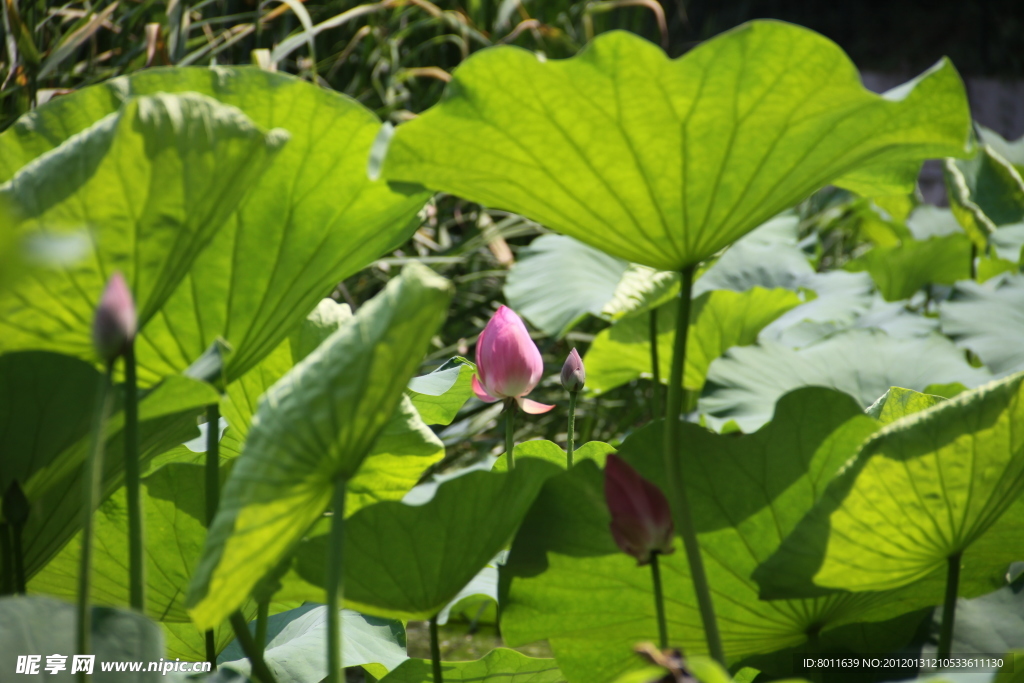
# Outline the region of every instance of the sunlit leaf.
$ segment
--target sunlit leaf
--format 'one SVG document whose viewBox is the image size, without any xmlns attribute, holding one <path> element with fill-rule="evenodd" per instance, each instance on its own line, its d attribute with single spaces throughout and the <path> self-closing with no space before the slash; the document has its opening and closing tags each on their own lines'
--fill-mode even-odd
<svg viewBox="0 0 1024 683">
<path fill-rule="evenodd" d="M 16 229 L 23 234 L 33 230 L 62 234 L 85 230 L 91 244 L 87 257 L 63 268 L 36 268 L 14 291 L 0 295 L 0 350 L 42 348 L 94 359 L 90 335 L 93 311 L 108 278 L 115 270 L 123 272 L 136 302 L 140 326 L 144 326 L 158 312 L 250 188 L 269 166 L 288 136 L 282 131 L 265 132 L 236 108 L 198 94 L 159 94 L 131 99 L 119 109 L 26 165 L 1 186 L 0 190 L 21 219 Z M 19 133 L 18 126 L 4 138 Z M 0 145 L 6 154 L 10 145 Z"/>
<path fill-rule="evenodd" d="M 142 332 L 138 342 L 140 382 L 183 371 L 220 336 L 234 347 L 226 368 L 227 381 L 235 380 L 273 351 L 335 285 L 404 241 L 415 227 L 416 214 L 429 195 L 418 189 L 368 180 L 365 163 L 380 122 L 368 109 L 345 96 L 287 75 L 252 68 L 198 68 L 150 69 L 57 98 L 20 120 L 0 136 L 0 182 L 9 179 L 17 169 L 122 106 L 129 98 L 161 93 L 197 92 L 237 108 L 262 129 L 286 128 L 290 139 L 260 179 L 237 186 L 247 192 L 238 209 L 221 225 L 208 226 L 217 233 L 208 247 L 201 253 L 180 285 Z"/>
<path fill-rule="evenodd" d="M 474 364 L 462 358 L 456 357 L 448 361 L 432 373 L 412 379 L 407 388 L 407 393 L 420 416 L 428 424 L 448 425 L 454 420 L 458 412 L 473 395 L 471 384 L 476 368 Z"/>
<path fill-rule="evenodd" d="M 455 683 L 505 683 L 511 681 L 515 683 L 565 683 L 566 679 L 559 670 L 554 660 L 528 657 L 513 650 L 497 647 L 480 660 L 461 662 L 442 661 L 442 672 L 443 680 Z M 430 660 L 410 659 L 401 665 L 383 679 L 381 683 L 430 683 L 434 681 Z"/>
<path fill-rule="evenodd" d="M 855 66 L 835 44 L 811 31 L 780 22 L 752 22 L 704 42 L 675 61 L 634 33 L 601 33 L 573 60 L 543 60 L 521 48 L 503 47 L 479 51 L 459 67 L 440 105 L 396 129 L 383 164 L 384 178 L 415 182 L 489 206 L 514 211 L 620 258 L 663 270 L 675 270 L 704 260 L 772 216 L 829 182 L 876 196 L 911 192 L 917 163 L 926 158 L 964 155 L 971 121 L 961 81 L 946 60 L 921 77 L 881 97 L 864 89 Z M 474 155 L 451 154 L 452 146 L 474 149 Z"/>
<path fill-rule="evenodd" d="M 989 529 L 1024 490 L 1024 445 L 1019 436 L 1024 376 L 1017 375 L 963 394 L 893 423 L 874 436 L 829 487 L 820 501 L 759 572 L 779 588 L 813 584 L 822 588 L 858 591 L 891 589 L 906 585 L 945 567 L 947 558 L 968 548 Z"/>
<path fill-rule="evenodd" d="M 881 293 L 887 301 L 899 301 L 910 297 L 924 286 L 930 284 L 940 284 L 951 285 L 958 281 L 970 278 L 972 257 L 971 244 L 966 235 L 960 233 L 941 237 L 935 237 L 925 241 L 906 240 L 900 245 L 874 248 L 846 265 L 847 270 L 869 272 Z"/>
<path fill-rule="evenodd" d="M 358 313 L 273 386 L 259 406 L 243 450 L 223 490 L 220 505 L 201 560 L 192 581 L 187 602 L 192 618 L 200 629 L 216 625 L 241 604 L 257 581 L 279 562 L 324 511 L 338 482 L 352 479 L 401 400 L 406 383 L 418 365 L 426 346 L 445 316 L 450 296 L 449 283 L 422 266 L 411 262 L 378 296 L 360 308 Z"/>
</svg>

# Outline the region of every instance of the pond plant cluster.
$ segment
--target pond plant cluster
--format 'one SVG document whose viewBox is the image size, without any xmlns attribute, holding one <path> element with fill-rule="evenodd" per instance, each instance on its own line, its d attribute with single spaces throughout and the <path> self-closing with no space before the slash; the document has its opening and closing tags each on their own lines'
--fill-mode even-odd
<svg viewBox="0 0 1024 683">
<path fill-rule="evenodd" d="M 1024 274 L 1024 147 L 973 124 L 962 82 L 948 60 L 883 96 L 866 91 L 851 60 L 830 40 L 794 25 L 758 20 L 716 37 L 675 60 L 636 34 L 599 34 L 575 58 L 548 60 L 510 45 L 482 50 L 461 64 L 436 107 L 393 128 L 353 99 L 284 74 L 234 67 L 149 69 L 56 97 L 0 133 L 0 552 L 0 679 L 10 679 L 22 654 L 94 653 L 98 661 L 219 660 L 212 673 L 161 678 L 339 683 L 347 673 L 390 683 L 457 681 L 536 683 L 652 683 L 656 681 L 887 680 L 941 671 L 950 656 L 1007 683 L 1024 673 L 1024 426 Z M 525 217 L 546 228 L 507 274 L 506 300 L 475 339 L 475 363 L 459 355 L 424 374 L 421 363 L 447 317 L 455 285 L 414 259 L 357 310 L 325 296 L 415 234 L 438 192 Z M 552 659 L 498 647 L 476 662 L 441 661 L 438 625 L 467 612 L 496 623 L 509 646 L 548 641 Z M 454 420 L 481 401 L 501 411 L 505 443 L 480 463 L 438 474 Z M 574 419 L 585 405 L 628 383 L 649 387 L 640 417 L 613 443 L 587 441 Z M 570 351 L 561 372 L 547 367 L 523 319 L 559 339 L 587 318 L 609 323 Z M 919 206 L 913 190 L 926 159 L 942 159 L 951 209 Z M 544 415 L 565 419 L 565 440 L 516 440 L 516 427 Z M 406 657 L 405 622 L 430 621 L 431 660 Z M 808 666 L 806 662 L 865 662 L 853 667 Z"/>
</svg>

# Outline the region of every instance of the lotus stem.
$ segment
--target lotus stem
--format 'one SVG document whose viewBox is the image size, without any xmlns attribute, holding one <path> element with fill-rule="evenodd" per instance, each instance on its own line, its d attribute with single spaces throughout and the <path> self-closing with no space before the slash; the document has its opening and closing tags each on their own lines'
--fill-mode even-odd
<svg viewBox="0 0 1024 683">
<path fill-rule="evenodd" d="M 262 654 L 249 630 L 247 622 L 241 612 L 236 611 L 228 618 L 237 639 L 244 653 L 250 661 L 252 674 L 260 683 L 276 683 L 276 680 L 263 658 Z"/>
<path fill-rule="evenodd" d="M 219 489 L 220 485 L 219 470 L 219 422 L 220 418 L 219 404 L 215 403 L 207 406 L 207 444 L 205 460 L 205 494 L 207 530 L 212 529 L 213 523 L 219 504 Z M 206 651 L 206 657 L 212 668 L 216 668 L 217 653 L 215 632 L 211 629 L 205 633 Z"/>
<path fill-rule="evenodd" d="M 570 391 L 567 433 L 567 468 L 572 468 L 574 463 L 574 443 L 575 415 L 576 405 L 579 391 Z"/>
<path fill-rule="evenodd" d="M 93 512 L 102 493 L 103 467 L 106 421 L 111 399 L 110 384 L 113 364 L 108 364 L 106 372 L 100 379 L 95 403 L 90 447 L 84 467 L 83 476 L 82 508 L 83 524 L 80 559 L 77 613 L 77 654 L 89 654 L 90 648 L 91 617 L 89 599 L 91 583 L 91 567 L 93 532 Z M 85 682 L 85 672 L 80 672 L 79 680 Z"/>
<path fill-rule="evenodd" d="M 128 517 L 130 606 L 141 613 L 145 613 L 145 597 L 144 510 L 141 495 L 138 428 L 138 400 L 136 362 L 133 339 L 126 346 L 124 357 L 125 382 L 124 387 L 125 396 L 124 409 L 125 420 L 124 433 L 124 452 L 125 482 L 127 491 Z"/>
<path fill-rule="evenodd" d="M 694 266 L 687 266 L 681 270 L 681 292 L 678 308 L 674 346 L 667 397 L 664 439 L 664 455 L 668 494 L 678 531 L 682 537 L 704 629 L 709 654 L 724 667 L 725 659 L 708 582 L 692 517 L 681 469 L 679 452 L 681 427 L 683 416 L 683 381 L 693 282 Z"/>
<path fill-rule="evenodd" d="M 668 644 L 667 625 L 664 606 L 664 601 L 658 556 L 659 558 L 659 553 L 653 551 L 650 562 L 659 634 L 659 648 L 663 651 L 668 648 Z"/>
<path fill-rule="evenodd" d="M 257 602 L 257 614 L 255 638 L 256 644 L 261 653 L 265 651 L 269 612 L 269 606 L 270 600 L 267 598 Z"/>
<path fill-rule="evenodd" d="M 649 313 L 649 340 L 651 348 L 652 388 L 651 402 L 652 412 L 652 419 L 657 419 L 662 417 L 661 401 L 661 392 L 659 362 L 658 346 L 657 342 L 658 322 L 657 308 L 652 308 Z"/>
<path fill-rule="evenodd" d="M 515 465 L 514 456 L 514 437 L 515 421 L 516 403 L 514 399 L 508 399 L 505 403 L 505 433 L 506 451 L 509 471 L 513 470 Z"/>
<path fill-rule="evenodd" d="M 327 626 L 328 630 L 327 647 L 328 674 L 327 683 L 343 683 L 342 638 L 342 627 L 341 612 L 343 601 L 343 586 L 344 510 L 346 490 L 346 481 L 340 480 L 335 483 L 330 544 L 328 555 L 327 576 Z"/>
<path fill-rule="evenodd" d="M 4 579 L 10 583 L 10 592 L 26 594 L 26 577 L 24 569 L 23 540 L 22 534 L 30 512 L 30 504 L 17 479 L 13 479 L 4 494 L 0 513 L 5 521 L 4 526 L 5 560 L 5 568 L 10 574 Z"/>
<path fill-rule="evenodd" d="M 13 551 L 11 544 L 10 525 L 6 521 L 0 524 L 0 595 L 9 595 L 14 593 L 14 584 Z"/>
<path fill-rule="evenodd" d="M 441 667 L 441 660 L 437 619 L 437 614 L 430 619 L 429 625 L 431 656 L 433 679 L 433 683 L 443 683 L 443 677 Z"/>
<path fill-rule="evenodd" d="M 942 614 L 942 620 L 937 655 L 939 659 L 950 657 L 954 630 L 956 606 L 959 590 L 960 569 L 962 552 L 955 552 L 948 559 L 946 591 Z"/>
</svg>

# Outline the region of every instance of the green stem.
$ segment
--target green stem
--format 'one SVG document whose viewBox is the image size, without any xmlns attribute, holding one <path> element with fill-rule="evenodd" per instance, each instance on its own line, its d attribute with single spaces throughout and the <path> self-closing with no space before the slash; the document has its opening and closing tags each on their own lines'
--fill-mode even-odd
<svg viewBox="0 0 1024 683">
<path fill-rule="evenodd" d="M 264 661 L 262 654 L 249 630 L 247 622 L 241 612 L 236 611 L 231 615 L 229 620 L 236 637 L 244 653 L 250 661 L 252 674 L 261 683 L 276 683 L 276 679 Z"/>
<path fill-rule="evenodd" d="M 328 553 L 327 576 L 327 623 L 328 629 L 327 648 L 328 672 L 327 683 L 343 683 L 342 640 L 342 629 L 341 612 L 343 601 L 343 585 L 344 511 L 346 488 L 346 481 L 340 480 L 335 483 L 330 545 Z"/>
<path fill-rule="evenodd" d="M 658 552 L 653 552 L 651 556 L 651 568 L 654 591 L 655 603 L 659 634 L 659 648 L 664 651 L 668 648 L 668 642 L 667 625 L 664 606 L 664 601 L 658 556 Z"/>
<path fill-rule="evenodd" d="M 145 607 L 145 570 L 143 516 L 144 510 L 140 492 L 140 469 L 138 447 L 138 400 L 136 363 L 133 340 L 127 346 L 124 355 L 125 381 L 124 388 L 125 394 L 124 411 L 125 415 L 124 434 L 124 448 L 125 482 L 127 494 L 128 516 L 130 606 L 143 614 Z"/>
<path fill-rule="evenodd" d="M 430 619 L 429 626 L 431 657 L 433 676 L 433 683 L 443 683 L 443 678 L 441 666 L 441 660 L 437 619 L 437 614 Z"/>
<path fill-rule="evenodd" d="M 938 659 L 950 657 L 954 629 L 956 605 L 958 596 L 961 558 L 961 552 L 956 552 L 948 558 L 946 591 L 943 607 L 941 628 L 937 654 Z"/>
<path fill-rule="evenodd" d="M 77 612 L 77 631 L 76 654 L 90 654 L 90 646 L 91 618 L 89 600 L 91 581 L 91 571 L 93 528 L 93 512 L 102 493 L 103 461 L 105 442 L 105 425 L 111 397 L 110 386 L 112 367 L 108 367 L 106 373 L 100 378 L 94 409 L 90 446 L 83 472 L 82 513 L 83 530 L 81 544 Z M 80 680 L 85 682 L 85 672 L 80 672 Z"/>
<path fill-rule="evenodd" d="M 15 588 L 16 592 L 23 595 L 27 594 L 27 585 L 24 567 L 23 542 L 22 537 L 23 525 L 19 524 L 13 524 L 12 527 Z"/>
<path fill-rule="evenodd" d="M 219 470 L 219 421 L 220 417 L 219 404 L 215 403 L 207 406 L 207 445 L 205 459 L 205 498 L 207 530 L 212 529 L 213 523 L 219 504 L 219 489 L 220 485 Z M 211 629 L 205 633 L 206 649 L 206 659 L 215 669 L 217 656 L 215 632 Z"/>
<path fill-rule="evenodd" d="M 664 458 L 667 477 L 667 492 L 673 511 L 677 529 L 682 537 L 704 629 L 709 654 L 724 667 L 725 659 L 704 564 L 701 555 L 680 465 L 680 436 L 683 417 L 683 381 L 692 292 L 694 265 L 682 269 L 681 291 L 677 316 L 675 340 L 668 388 L 664 440 Z"/>
<path fill-rule="evenodd" d="M 651 349 L 652 385 L 652 419 L 657 419 L 662 417 L 661 403 L 661 391 L 657 337 L 658 327 L 658 323 L 657 308 L 652 308 L 649 313 L 649 341 Z"/>
<path fill-rule="evenodd" d="M 506 451 L 508 463 L 508 469 L 511 471 L 515 467 L 514 454 L 514 438 L 515 416 L 517 405 L 514 399 L 507 399 L 505 405 L 505 431 Z"/>
<path fill-rule="evenodd" d="M 10 595 L 14 593 L 14 584 L 13 551 L 11 544 L 10 527 L 9 523 L 4 522 L 0 524 L 0 595 Z"/>
<path fill-rule="evenodd" d="M 578 395 L 578 391 L 571 391 L 569 401 L 568 423 L 567 430 L 567 467 L 572 469 L 574 462 L 574 444 L 575 416 L 576 406 Z"/>
<path fill-rule="evenodd" d="M 269 599 L 261 600 L 257 603 L 257 616 L 255 638 L 256 644 L 261 653 L 265 651 L 269 612 Z"/>
<path fill-rule="evenodd" d="M 976 260 L 978 256 L 978 250 L 977 245 L 972 242 L 970 256 L 970 279 L 976 281 L 978 277 Z"/>
</svg>

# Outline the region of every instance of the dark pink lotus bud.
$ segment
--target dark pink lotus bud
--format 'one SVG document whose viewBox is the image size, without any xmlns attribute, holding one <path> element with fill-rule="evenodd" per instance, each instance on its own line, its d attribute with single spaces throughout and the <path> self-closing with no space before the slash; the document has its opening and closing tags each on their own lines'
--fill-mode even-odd
<svg viewBox="0 0 1024 683">
<path fill-rule="evenodd" d="M 487 403 L 513 398 L 523 411 L 530 414 L 542 414 L 555 407 L 523 398 L 535 388 L 543 373 L 543 363 L 540 353 L 519 316 L 506 306 L 501 306 L 487 324 L 478 339 L 476 347 L 476 359 L 478 375 L 473 378 L 472 386 L 476 396 Z"/>
<path fill-rule="evenodd" d="M 581 358 L 576 348 L 573 348 L 567 358 L 562 368 L 560 377 L 563 387 L 570 392 L 577 392 L 582 389 L 585 383 L 585 369 Z"/>
<path fill-rule="evenodd" d="M 674 552 L 673 541 L 674 527 L 668 502 L 659 488 L 644 478 L 630 465 L 614 454 L 608 454 L 606 462 L 604 484 L 605 495 L 612 519 L 610 526 L 614 540 L 622 551 L 636 558 L 641 566 L 649 563 L 653 553 L 669 554 Z"/>
<path fill-rule="evenodd" d="M 110 278 L 100 300 L 94 316 L 92 333 L 94 346 L 101 359 L 109 364 L 125 352 L 127 345 L 133 341 L 136 333 L 136 313 L 132 296 L 122 275 L 116 271 Z"/>
</svg>

